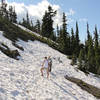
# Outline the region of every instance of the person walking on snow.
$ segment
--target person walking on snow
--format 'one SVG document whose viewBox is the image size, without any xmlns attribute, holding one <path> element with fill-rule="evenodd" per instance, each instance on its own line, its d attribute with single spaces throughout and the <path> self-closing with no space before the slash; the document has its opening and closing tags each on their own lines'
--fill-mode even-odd
<svg viewBox="0 0 100 100">
<path fill-rule="evenodd" d="M 47 79 L 49 76 L 49 66 L 47 57 L 43 57 L 45 58 L 43 62 L 42 67 L 40 70 L 41 70 L 41 76 L 43 76 L 43 70 L 46 69 L 47 73 Z"/>
<path fill-rule="evenodd" d="M 52 60 L 50 55 L 48 58 L 48 59 L 49 71 L 50 72 L 51 72 L 52 66 Z"/>
</svg>

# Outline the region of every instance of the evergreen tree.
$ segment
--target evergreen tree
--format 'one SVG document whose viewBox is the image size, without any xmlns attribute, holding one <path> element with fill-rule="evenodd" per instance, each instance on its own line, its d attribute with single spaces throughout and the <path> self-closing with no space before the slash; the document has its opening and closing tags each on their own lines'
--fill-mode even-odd
<svg viewBox="0 0 100 100">
<path fill-rule="evenodd" d="M 30 25 L 29 16 L 28 12 L 27 11 L 26 18 L 27 25 Z"/>
<path fill-rule="evenodd" d="M 58 38 L 60 36 L 59 27 L 57 23 L 57 30 L 56 28 L 57 34 Z"/>
<path fill-rule="evenodd" d="M 74 52 L 75 46 L 75 40 L 74 31 L 72 27 L 71 29 L 71 35 L 70 46 L 71 54 L 75 53 Z"/>
<path fill-rule="evenodd" d="M 42 23 L 42 35 L 46 37 L 50 37 L 49 36 L 48 23 L 48 15 L 47 11 L 45 11 L 45 15 L 43 16 Z"/>
<path fill-rule="evenodd" d="M 58 25 L 57 23 L 56 31 L 57 35 L 57 40 L 55 41 L 59 43 L 60 35 L 60 30 Z"/>
<path fill-rule="evenodd" d="M 30 26 L 30 30 L 31 30 L 35 32 L 37 32 L 34 27 L 33 22 L 31 19 Z"/>
<path fill-rule="evenodd" d="M 25 26 L 29 29 L 31 29 L 30 20 L 29 21 L 29 16 L 28 11 L 26 15 L 26 20 L 27 26 Z"/>
<path fill-rule="evenodd" d="M 48 6 L 48 11 L 46 11 L 44 17 L 43 15 L 42 23 L 43 21 L 42 26 L 42 35 L 48 38 L 53 39 L 54 38 L 54 34 L 53 29 L 54 31 L 53 26 L 53 18 L 56 14 L 56 11 L 53 11 L 52 7 L 50 6 Z"/>
<path fill-rule="evenodd" d="M 68 49 L 66 45 L 68 44 L 66 44 L 67 34 L 67 30 L 66 17 L 64 12 L 63 14 L 63 19 L 62 32 L 62 40 L 63 44 L 62 42 L 63 45 L 62 45 L 64 49 L 64 53 L 66 53 L 66 49 Z"/>
<path fill-rule="evenodd" d="M 80 40 L 79 39 L 79 34 L 78 23 L 76 21 L 76 26 L 75 39 L 75 51 L 74 51 L 77 57 L 78 57 L 80 49 L 79 44 Z"/>
<path fill-rule="evenodd" d="M 67 24 L 66 20 L 67 22 L 65 13 L 63 13 L 63 18 L 62 19 L 63 21 L 62 28 L 60 28 L 59 34 L 60 32 L 59 37 L 59 41 L 60 47 L 62 51 L 62 52 L 69 55 L 70 53 L 70 37 L 68 32 L 67 31 Z"/>
<path fill-rule="evenodd" d="M 68 35 L 67 31 L 67 27 L 66 20 L 67 22 L 65 13 L 63 13 L 63 21 L 62 30 L 65 40 L 67 35 Z"/>
<path fill-rule="evenodd" d="M 30 21 L 28 11 L 26 14 L 26 18 L 23 18 L 22 25 L 27 28 L 31 30 L 32 29 L 31 22 Z"/>
<path fill-rule="evenodd" d="M 85 42 L 85 53 L 89 52 L 88 51 L 89 44 L 89 40 L 91 36 L 90 37 L 89 25 L 87 22 L 87 40 Z"/>
<path fill-rule="evenodd" d="M 95 55 L 94 50 L 92 37 L 90 37 L 89 41 L 88 54 L 87 56 L 88 60 L 88 64 L 87 69 L 91 72 L 97 73 L 96 72 L 96 68 L 95 59 Z"/>
<path fill-rule="evenodd" d="M 7 8 L 7 4 L 2 1 L 4 0 L 1 1 L 0 12 L 0 16 L 7 18 L 8 14 L 7 16 L 8 13 Z"/>
<path fill-rule="evenodd" d="M 67 29 L 65 28 L 67 28 L 66 24 L 67 26 L 66 21 L 66 17 L 64 12 L 63 14 L 63 21 L 62 28 L 60 30 L 60 40 L 59 38 L 60 42 L 60 46 L 63 52 L 66 53 L 67 46 L 66 45 L 66 41 L 67 33 Z"/>
<path fill-rule="evenodd" d="M 9 12 L 6 10 L 5 18 L 9 20 Z"/>
<path fill-rule="evenodd" d="M 95 73 L 100 74 L 100 52 L 98 51 L 100 51 L 99 47 L 99 43 L 98 40 L 99 42 L 98 36 L 97 27 L 95 27 L 94 36 L 93 40 L 91 35 L 90 37 L 89 26 L 87 23 L 87 39 L 85 45 L 85 53 L 84 53 L 86 56 L 84 62 L 85 60 L 85 68 L 89 71 Z"/>
<path fill-rule="evenodd" d="M 15 10 L 14 8 L 13 15 L 13 22 L 16 23 L 17 23 L 17 15 L 15 11 Z"/>
<path fill-rule="evenodd" d="M 25 19 L 26 18 L 23 18 L 22 25 L 25 27 L 27 27 L 27 23 Z"/>
<path fill-rule="evenodd" d="M 98 36 L 97 27 L 95 25 L 94 37 L 95 40 L 94 45 L 95 49 L 99 48 L 98 47 Z"/>
<path fill-rule="evenodd" d="M 89 28 L 89 24 L 87 22 L 87 40 L 91 39 L 90 38 L 90 33 Z"/>
<path fill-rule="evenodd" d="M 76 45 L 79 46 L 79 42 L 80 42 L 79 38 L 79 34 L 78 23 L 76 21 Z"/>
<path fill-rule="evenodd" d="M 31 25 L 33 28 L 33 23 L 31 19 Z"/>
<path fill-rule="evenodd" d="M 63 41 L 62 41 L 64 45 L 63 44 L 64 48 L 64 53 L 70 55 L 70 37 L 68 32 L 67 31 L 67 21 L 65 13 L 63 13 L 63 20 L 62 31 L 63 37 Z"/>
<path fill-rule="evenodd" d="M 8 17 L 9 15 L 9 20 L 12 22 L 17 23 L 17 15 L 14 8 L 11 6 L 9 6 L 9 12 L 7 13 L 9 13 Z"/>
<path fill-rule="evenodd" d="M 40 22 L 41 21 L 37 20 L 36 25 L 36 29 L 37 33 L 39 33 L 40 35 L 41 27 Z"/>
<path fill-rule="evenodd" d="M 99 68 L 100 70 L 100 52 L 98 40 L 98 36 L 97 27 L 95 25 L 94 38 L 94 44 L 95 56 L 96 66 L 96 70 L 99 75 L 100 73 L 99 71 L 100 71 Z"/>
<path fill-rule="evenodd" d="M 62 38 L 62 28 L 60 26 L 59 33 L 58 35 L 57 33 L 57 41 L 60 45 L 61 44 Z"/>
<path fill-rule="evenodd" d="M 13 19 L 13 7 L 11 6 L 9 6 L 9 19 L 12 23 Z"/>
</svg>

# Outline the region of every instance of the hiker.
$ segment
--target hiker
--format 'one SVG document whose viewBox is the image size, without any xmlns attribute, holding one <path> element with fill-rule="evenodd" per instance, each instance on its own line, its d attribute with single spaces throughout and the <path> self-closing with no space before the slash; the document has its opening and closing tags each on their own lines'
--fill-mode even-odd
<svg viewBox="0 0 100 100">
<path fill-rule="evenodd" d="M 51 72 L 52 66 L 52 60 L 50 55 L 48 58 L 48 59 L 49 71 L 50 72 Z"/>
<path fill-rule="evenodd" d="M 49 76 L 49 70 L 48 61 L 47 57 L 43 57 L 45 58 L 42 65 L 41 72 L 42 73 L 41 76 L 43 76 L 43 70 L 46 69 L 47 73 L 47 79 Z"/>
</svg>

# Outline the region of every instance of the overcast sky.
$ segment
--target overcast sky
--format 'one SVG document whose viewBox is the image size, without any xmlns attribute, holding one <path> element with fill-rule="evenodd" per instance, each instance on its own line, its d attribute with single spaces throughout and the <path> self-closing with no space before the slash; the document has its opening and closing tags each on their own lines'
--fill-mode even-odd
<svg viewBox="0 0 100 100">
<path fill-rule="evenodd" d="M 32 20 L 39 19 L 41 20 L 43 15 L 44 15 L 45 10 L 47 10 L 48 5 L 51 5 L 53 8 L 54 9 L 58 11 L 58 12 L 54 20 L 55 22 L 54 21 L 54 26 L 55 28 L 57 24 L 61 25 L 62 23 L 61 24 L 62 18 L 62 12 L 65 12 L 68 20 L 68 31 L 70 32 L 71 27 L 73 27 L 75 32 L 75 24 L 77 20 L 79 25 L 80 38 L 82 42 L 86 39 L 86 23 L 88 22 L 90 26 L 90 31 L 93 35 L 94 28 L 96 24 L 99 32 L 100 26 L 100 15 L 99 11 L 100 7 L 99 4 L 100 6 L 100 0 L 7 0 L 8 4 L 15 6 L 15 10 L 16 10 L 18 17 L 18 19 L 23 19 L 21 18 L 25 17 L 26 12 L 28 11 L 29 14 L 32 19 Z"/>
</svg>

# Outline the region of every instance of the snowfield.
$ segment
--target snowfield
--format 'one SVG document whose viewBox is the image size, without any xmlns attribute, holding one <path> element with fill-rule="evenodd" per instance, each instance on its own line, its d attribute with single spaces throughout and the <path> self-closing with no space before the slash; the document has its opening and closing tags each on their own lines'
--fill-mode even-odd
<svg viewBox="0 0 100 100">
<path fill-rule="evenodd" d="M 17 49 L 21 55 L 20 60 L 15 60 L 7 56 L 0 51 L 0 100 L 97 100 L 94 96 L 83 90 L 80 87 L 64 78 L 65 75 L 72 76 L 76 78 L 82 79 L 84 81 L 99 88 L 100 88 L 100 79 L 96 77 L 93 76 L 93 74 L 91 74 L 87 76 L 82 72 L 80 71 L 76 72 L 75 67 L 71 66 L 70 63 L 71 61 L 64 55 L 48 46 L 48 45 L 42 43 L 38 41 L 31 41 L 25 42 L 19 39 L 20 40 L 16 43 L 19 45 L 23 47 L 24 49 L 24 51 L 22 51 L 18 49 L 12 45 L 11 41 L 2 36 L 2 32 L 0 32 L 0 42 L 2 42 L 6 44 L 9 48 L 13 49 Z M 41 76 L 40 69 L 45 56 L 51 56 L 53 62 L 52 71 L 50 74 L 50 76 L 48 80 L 46 77 L 46 71 L 44 71 L 44 77 Z"/>
</svg>

